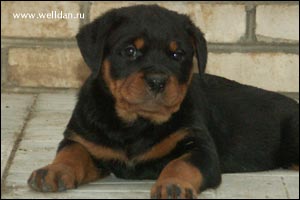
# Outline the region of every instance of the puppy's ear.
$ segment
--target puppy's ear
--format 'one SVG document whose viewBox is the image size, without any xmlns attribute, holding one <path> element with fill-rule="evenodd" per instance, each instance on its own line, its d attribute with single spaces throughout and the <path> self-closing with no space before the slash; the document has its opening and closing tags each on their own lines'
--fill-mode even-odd
<svg viewBox="0 0 300 200">
<path fill-rule="evenodd" d="M 207 44 L 203 33 L 199 30 L 201 29 L 197 28 L 191 21 L 188 23 L 187 30 L 188 32 L 192 38 L 194 43 L 194 45 L 196 52 L 196 56 L 198 65 L 199 73 L 202 74 L 205 72 L 207 60 L 207 53 L 208 55 L 207 48 Z"/>
<path fill-rule="evenodd" d="M 91 70 L 94 76 L 98 75 L 101 66 L 104 58 L 106 46 L 106 41 L 109 34 L 117 25 L 121 23 L 120 17 L 117 17 L 116 12 L 113 10 L 108 12 L 102 16 L 94 20 L 93 22 L 82 27 L 79 32 L 76 36 L 77 42 L 84 60 L 88 66 Z"/>
</svg>

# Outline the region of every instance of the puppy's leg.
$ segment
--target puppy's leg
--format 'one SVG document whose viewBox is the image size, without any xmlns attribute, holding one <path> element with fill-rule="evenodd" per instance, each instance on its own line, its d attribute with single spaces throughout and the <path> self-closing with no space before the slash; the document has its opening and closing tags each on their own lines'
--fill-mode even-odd
<svg viewBox="0 0 300 200">
<path fill-rule="evenodd" d="M 209 187 L 215 187 L 219 185 L 221 181 L 221 173 L 220 173 L 218 157 L 215 150 L 214 145 L 210 145 L 208 140 L 203 140 L 209 144 L 203 143 L 198 146 L 193 150 L 176 159 L 171 161 L 162 171 L 156 183 L 152 188 L 151 193 L 151 198 L 158 199 L 189 199 L 196 198 L 198 193 L 203 190 Z"/>
<path fill-rule="evenodd" d="M 78 143 L 66 140 L 63 140 L 60 145 L 58 152 L 53 162 L 49 165 L 37 170 L 33 172 L 28 180 L 28 185 L 33 189 L 37 191 L 46 192 L 50 192 L 63 191 L 67 189 L 77 188 L 77 185 L 93 181 L 104 176 L 109 173 L 102 171 L 95 167 L 92 159 L 90 155 L 84 147 Z"/>
<path fill-rule="evenodd" d="M 196 198 L 197 191 L 203 181 L 203 177 L 201 172 L 194 166 L 190 163 L 185 160 L 190 155 L 186 154 L 186 155 L 172 161 L 164 168 L 159 177 L 156 183 L 152 188 L 151 193 L 151 199 L 180 199 L 184 198 L 191 199 Z"/>
</svg>

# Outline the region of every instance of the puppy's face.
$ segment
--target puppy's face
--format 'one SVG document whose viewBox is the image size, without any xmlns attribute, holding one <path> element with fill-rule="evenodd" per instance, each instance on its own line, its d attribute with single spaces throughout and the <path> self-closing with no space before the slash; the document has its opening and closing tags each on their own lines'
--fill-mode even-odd
<svg viewBox="0 0 300 200">
<path fill-rule="evenodd" d="M 155 123 L 162 123 L 168 120 L 174 112 L 178 111 L 187 91 L 192 75 L 192 60 L 194 53 L 194 48 L 197 39 L 191 33 L 190 22 L 188 18 L 170 11 L 154 6 L 137 6 L 112 11 L 101 17 L 90 25 L 90 31 L 94 36 L 95 44 L 99 50 L 98 58 L 103 57 L 98 61 L 99 69 L 97 66 L 97 61 L 91 61 L 95 65 L 94 69 L 95 77 L 103 79 L 115 100 L 115 107 L 117 115 L 125 121 L 130 122 L 134 121 L 139 117 L 145 118 Z M 108 30 L 99 38 L 99 33 L 102 27 Z M 80 37 L 83 31 L 76 37 L 80 47 Z M 85 59 L 93 71 L 93 68 L 85 57 Z M 102 23 L 107 20 L 106 24 Z"/>
</svg>

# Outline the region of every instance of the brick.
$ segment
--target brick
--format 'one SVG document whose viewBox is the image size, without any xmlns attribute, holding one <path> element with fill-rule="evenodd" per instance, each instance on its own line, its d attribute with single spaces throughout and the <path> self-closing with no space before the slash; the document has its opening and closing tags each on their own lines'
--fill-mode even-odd
<svg viewBox="0 0 300 200">
<path fill-rule="evenodd" d="M 295 92 L 299 92 L 299 66 L 298 68 L 299 59 L 297 55 L 280 53 L 238 53 L 224 54 L 209 53 L 207 72 L 229 78 L 238 81 L 242 83 L 251 85 L 274 91 Z M 9 62 L 8 79 L 10 83 L 17 86 L 44 87 L 80 87 L 83 81 L 87 78 L 89 71 L 82 59 L 78 49 L 21 49 L 10 49 L 9 54 Z M 195 67 L 195 72 L 198 70 Z"/>
<path fill-rule="evenodd" d="M 61 87 L 65 88 L 70 87 L 79 87 L 82 83 L 87 77 L 90 72 L 87 66 L 85 65 L 81 55 L 78 49 L 74 49 L 48 48 L 30 48 L 26 49 L 22 48 L 14 48 L 9 50 L 9 55 L 8 62 L 9 66 L 8 73 L 8 80 L 11 84 L 19 86 L 40 87 Z"/>
<path fill-rule="evenodd" d="M 190 7 L 191 8 L 188 3 L 184 2 L 160 2 L 156 4 L 169 10 L 171 10 L 177 12 L 181 14 L 191 15 L 191 11 Z"/>
<path fill-rule="evenodd" d="M 32 1 L 27 2 L 23 1 L 24 2 L 1 2 L 1 36 L 16 37 L 32 37 L 55 38 L 69 38 L 75 36 L 78 30 L 79 24 L 79 18 L 75 19 L 35 19 L 14 19 L 13 14 L 20 13 L 27 13 L 34 14 L 37 16 L 41 13 L 46 14 L 55 11 L 59 14 L 61 10 L 64 13 L 71 13 L 75 15 L 81 12 L 78 3 L 72 2 L 49 2 L 51 1 L 43 2 Z"/>
<path fill-rule="evenodd" d="M 245 5 L 214 4 L 201 4 L 193 2 L 194 3 L 190 3 L 191 14 L 190 14 L 195 23 L 205 34 L 207 41 L 212 42 L 236 42 L 240 40 L 240 38 L 244 36 L 246 28 L 246 18 Z"/>
<path fill-rule="evenodd" d="M 221 76 L 246 84 L 255 86 L 274 91 L 295 92 L 299 92 L 299 56 L 294 54 L 274 53 L 233 53 L 229 54 L 221 53 L 210 53 L 208 57 L 208 61 L 207 72 L 211 74 L 215 74 Z"/>
<path fill-rule="evenodd" d="M 144 3 L 136 2 L 132 2 L 121 1 L 117 2 L 94 2 L 91 7 L 90 12 L 90 17 L 91 21 L 97 17 L 103 14 L 107 11 L 113 9 L 130 6 L 139 4 L 143 4 Z"/>
<path fill-rule="evenodd" d="M 1 48 L 1 85 L 3 85 L 6 81 L 6 77 L 7 77 L 6 73 L 7 65 L 7 49 Z"/>
<path fill-rule="evenodd" d="M 299 41 L 299 5 L 258 5 L 256 13 L 256 25 L 257 23 L 256 32 L 259 41 L 268 41 L 266 37 L 275 39 L 272 42 L 276 42 L 275 38 L 276 39 L 283 39 L 290 40 Z"/>
<path fill-rule="evenodd" d="M 111 9 L 124 7 L 136 5 L 151 5 L 155 4 L 165 8 L 171 10 L 178 12 L 182 14 L 189 14 L 190 12 L 189 8 L 191 7 L 185 2 L 155 2 L 157 3 L 149 2 L 151 3 L 143 2 L 134 2 L 130 1 L 132 2 L 117 2 L 119 3 L 113 2 L 95 2 L 91 7 L 91 12 L 90 10 L 91 16 L 91 20 L 92 20 L 101 15 L 105 12 Z"/>
<path fill-rule="evenodd" d="M 113 8 L 117 8 L 140 4 L 156 4 L 165 8 L 190 16 L 197 26 L 201 28 L 205 34 L 208 41 L 213 42 L 236 42 L 245 34 L 246 24 L 245 25 L 246 19 L 245 6 L 241 5 L 215 4 L 207 4 L 179 2 L 159 2 L 155 3 L 127 2 L 101 2 L 95 3 L 91 6 L 91 20 L 98 16 L 104 13 L 104 12 Z"/>
</svg>

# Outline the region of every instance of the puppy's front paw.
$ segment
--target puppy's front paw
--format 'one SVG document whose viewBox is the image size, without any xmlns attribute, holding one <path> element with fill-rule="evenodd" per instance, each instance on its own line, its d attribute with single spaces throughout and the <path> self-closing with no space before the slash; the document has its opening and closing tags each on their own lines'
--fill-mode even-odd
<svg viewBox="0 0 300 200">
<path fill-rule="evenodd" d="M 159 181 L 152 187 L 151 192 L 151 199 L 195 199 L 197 198 L 197 194 L 195 190 L 191 184 L 185 181 L 180 180 L 175 178 L 168 178 L 170 179 L 165 179 L 161 181 Z"/>
<path fill-rule="evenodd" d="M 37 191 L 44 192 L 60 192 L 69 189 L 76 188 L 77 186 L 76 178 L 74 173 L 72 169 L 68 166 L 61 164 L 53 164 L 37 170 L 33 172 L 28 180 L 28 185 L 33 189 Z"/>
</svg>

